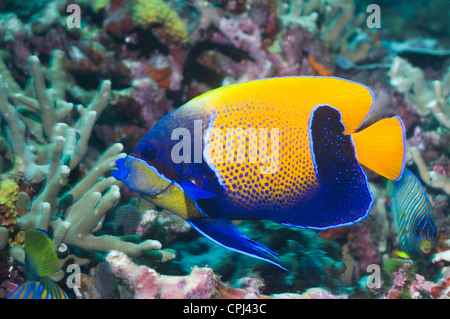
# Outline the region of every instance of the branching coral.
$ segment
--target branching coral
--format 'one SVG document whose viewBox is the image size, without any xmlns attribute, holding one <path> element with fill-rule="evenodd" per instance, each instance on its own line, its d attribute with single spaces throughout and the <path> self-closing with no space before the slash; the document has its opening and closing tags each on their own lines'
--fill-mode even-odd
<svg viewBox="0 0 450 319">
<path fill-rule="evenodd" d="M 323 11 L 323 3 L 320 1 L 311 1 L 307 3 L 300 1 L 293 1 L 288 4 L 281 1 L 278 2 L 277 12 L 283 25 L 286 26 L 289 24 L 296 24 L 306 28 L 309 32 L 313 34 L 317 34 L 318 30 L 317 23 L 318 16 L 318 12 L 313 12 L 314 9 L 319 11 Z"/>
<path fill-rule="evenodd" d="M 46 88 L 45 79 L 39 59 L 34 55 L 29 58 L 30 69 L 32 74 L 28 88 L 24 92 L 16 91 L 19 87 L 7 70 L 3 68 L 0 92 L 0 111 L 7 125 L 4 139 L 11 141 L 9 151 L 5 154 L 15 165 L 14 169 L 15 173 L 23 173 L 26 180 L 34 182 L 39 182 L 47 178 L 49 172 L 55 172 L 61 159 L 71 170 L 77 166 L 86 154 L 88 150 L 88 142 L 96 120 L 107 105 L 111 84 L 108 80 L 101 84 L 99 92 L 91 104 L 86 107 L 78 105 L 77 110 L 80 116 L 72 126 L 58 124 L 64 121 L 72 111 L 74 107 L 73 103 L 69 103 L 64 100 L 65 91 L 64 87 L 63 52 L 56 50 L 52 56 L 52 63 L 48 73 L 51 88 Z M 48 157 L 52 148 L 54 157 Z M 27 136 L 31 136 L 34 138 L 27 141 Z M 8 88 L 14 88 L 12 92 Z M 9 101 L 13 101 L 14 107 Z"/>
<path fill-rule="evenodd" d="M 236 64 L 234 68 L 230 68 L 228 71 L 234 79 L 228 79 L 234 82 L 236 78 L 243 82 L 255 79 L 255 78 L 263 78 L 270 77 L 272 73 L 271 64 L 267 57 L 267 53 L 262 49 L 262 33 L 258 26 L 253 22 L 251 18 L 247 17 L 240 20 L 226 19 L 220 19 L 218 27 L 220 31 L 215 33 L 212 39 L 215 43 L 220 43 L 226 45 L 231 45 L 248 53 L 253 60 L 244 60 Z M 226 80 L 223 84 L 227 84 Z"/>
<path fill-rule="evenodd" d="M 420 128 L 416 128 L 417 134 L 408 140 L 408 155 L 414 162 L 417 165 L 421 179 L 426 185 L 443 190 L 445 193 L 450 194 L 450 179 L 434 168 L 428 167 L 421 153 L 425 152 L 423 143 L 430 147 L 445 147 L 445 136 L 450 128 L 450 67 L 446 72 L 441 80 L 430 81 L 426 79 L 423 71 L 419 67 L 414 67 L 406 60 L 400 57 L 395 57 L 388 73 L 391 85 L 399 92 L 405 94 L 407 100 L 412 105 L 413 111 L 422 117 L 433 115 L 439 125 L 436 129 L 425 133 L 428 137 L 429 139 L 421 141 L 421 139 L 426 137 L 424 133 L 420 133 Z"/>
<path fill-rule="evenodd" d="M 432 259 L 433 263 L 436 263 L 442 261 L 450 262 L 450 250 L 448 250 L 434 254 Z"/>
<path fill-rule="evenodd" d="M 217 253 L 217 247 L 203 245 L 201 238 L 190 243 L 191 233 L 179 234 L 190 229 L 186 222 L 167 211 L 149 210 L 143 215 L 135 207 L 133 224 L 126 208 L 122 214 L 129 226 L 124 235 L 145 238 L 159 239 L 132 242 L 108 232 L 110 208 L 119 201 L 119 185 L 108 173 L 115 160 L 123 156 L 120 140 L 129 151 L 148 129 L 175 106 L 204 91 L 220 85 L 273 76 L 322 75 L 334 74 L 364 83 L 384 97 L 383 115 L 399 114 L 405 123 L 408 139 L 407 165 L 414 159 L 431 200 L 438 206 L 437 196 L 449 195 L 448 135 L 450 107 L 450 71 L 440 77 L 428 76 L 443 71 L 414 68 L 401 58 L 395 58 L 391 70 L 393 87 L 400 93 L 393 96 L 385 84 L 383 57 L 400 52 L 389 48 L 377 57 L 379 42 L 387 33 L 375 33 L 364 25 L 364 4 L 351 0 L 288 0 L 216 1 L 194 0 L 189 2 L 154 0 L 84 0 L 78 2 L 82 11 L 82 29 L 69 29 L 66 22 L 66 1 L 51 0 L 25 20 L 14 12 L 0 12 L 0 54 L 5 63 L 0 58 L 0 168 L 2 172 L 0 190 L 0 226 L 15 223 L 13 227 L 0 227 L 0 257 L 8 255 L 19 261 L 23 259 L 21 229 L 36 227 L 48 229 L 62 264 L 74 258 L 77 264 L 92 263 L 92 258 L 112 249 L 119 251 L 110 263 L 117 273 L 119 259 L 123 262 L 120 277 L 133 288 L 136 297 L 166 298 L 171 297 L 260 297 L 258 288 L 237 290 L 222 283 L 217 274 L 234 283 L 250 268 L 264 279 L 267 291 L 280 293 L 273 298 L 333 298 L 344 290 L 341 283 L 354 288 L 357 279 L 366 274 L 367 264 L 378 264 L 392 252 L 392 239 L 384 199 L 378 185 L 380 180 L 368 175 L 375 201 L 369 217 L 360 224 L 331 230 L 334 240 L 324 241 L 325 231 L 311 237 L 314 232 L 281 228 L 257 222 L 252 234 L 268 240 L 291 271 L 282 273 L 234 254 Z M 403 272 L 397 271 L 399 289 L 412 297 L 430 296 L 430 283 L 415 273 L 402 282 Z M 130 258 L 147 257 L 163 261 L 174 257 L 173 251 L 160 248 L 172 244 L 180 252 L 178 260 L 155 269 L 134 264 Z M 433 270 L 446 264 L 450 258 L 448 250 L 433 255 Z M 94 129 L 98 138 L 94 142 L 112 146 L 98 157 L 90 138 Z M 432 296 L 448 296 L 448 281 L 434 285 Z M 83 267 L 85 286 L 93 282 L 93 267 Z M 1 189 L 14 183 L 21 187 L 5 194 Z M 66 52 L 65 61 L 60 50 L 52 54 L 49 69 L 44 66 L 56 47 Z M 166 272 L 183 272 L 187 276 L 165 277 Z M 364 60 L 372 60 L 374 67 L 357 65 Z M 300 291 L 317 286 L 327 287 L 307 289 L 302 295 L 281 293 Z M 66 95 L 86 107 L 66 102 Z M 85 288 L 92 298 L 97 287 Z M 64 258 L 61 249 L 69 247 L 69 256 Z M 10 271 L 8 277 L 12 283 L 19 284 Z M 123 277 L 134 268 L 136 277 Z M 43 64 L 35 57 L 28 58 L 31 52 L 39 56 Z M 445 228 L 436 217 L 436 228 Z M 104 78 L 113 80 L 101 82 L 98 93 L 96 87 Z M 0 268 L 3 273 L 12 266 L 8 265 Z M 62 62 L 70 73 L 66 78 Z M 27 86 L 22 85 L 28 75 L 30 80 Z M 398 99 L 398 103 L 389 103 L 389 98 Z M 247 221 L 238 227 L 250 227 Z"/>
<path fill-rule="evenodd" d="M 89 251 L 106 252 L 112 249 L 120 250 L 131 256 L 141 256 L 146 252 L 161 249 L 159 241 L 147 240 L 137 244 L 124 241 L 118 237 L 107 235 L 97 236 L 93 235 L 102 227 L 106 212 L 119 200 L 120 193 L 114 177 L 102 177 L 115 165 L 115 161 L 124 156 L 122 144 L 114 144 L 103 153 L 88 172 L 73 185 L 69 187 L 69 174 L 85 157 L 88 151 L 88 142 L 94 125 L 100 114 L 108 104 L 111 82 L 103 81 L 96 96 L 88 106 L 77 105 L 78 118 L 74 119 L 69 118 L 73 105 L 64 100 L 65 94 L 64 82 L 63 55 L 61 51 L 55 51 L 52 56 L 52 61 L 48 74 L 50 88 L 46 88 L 43 69 L 38 58 L 32 55 L 29 60 L 32 73 L 32 91 L 21 92 L 5 68 L 1 69 L 4 76 L 0 78 L 0 112 L 6 123 L 3 138 L 12 142 L 6 155 L 14 162 L 13 170 L 5 175 L 20 178 L 25 183 L 44 181 L 40 194 L 29 200 L 28 213 L 19 219 L 20 229 L 40 228 L 52 231 L 55 248 L 73 246 Z M 13 87 L 15 94 L 8 93 L 7 87 Z M 64 122 L 69 119 L 72 126 Z"/>
<path fill-rule="evenodd" d="M 369 50 L 372 44 L 372 37 L 362 29 L 361 26 L 364 20 L 364 14 L 361 13 L 357 14 L 355 8 L 355 4 L 353 0 L 334 0 L 330 1 L 318 0 L 300 1 L 290 0 L 287 5 L 281 0 L 278 5 L 278 13 L 282 22 L 285 26 L 289 24 L 295 24 L 307 29 L 313 34 L 318 34 L 323 42 L 332 48 L 337 52 L 343 55 L 349 60 L 355 63 L 367 58 Z M 317 22 L 321 20 L 320 26 Z M 286 8 L 289 8 L 286 13 Z"/>
<path fill-rule="evenodd" d="M 428 170 L 427 166 L 424 160 L 419 151 L 416 147 L 412 147 L 408 149 L 413 160 L 418 168 L 421 179 L 426 185 L 436 188 L 442 189 L 446 193 L 450 195 L 450 179 L 440 174 L 434 170 Z"/>
<path fill-rule="evenodd" d="M 450 128 L 450 69 L 448 69 L 442 80 L 426 81 L 424 72 L 420 68 L 414 67 L 406 60 L 400 57 L 395 57 L 388 73 L 391 79 L 390 83 L 398 91 L 405 94 L 408 100 L 412 104 L 419 115 L 424 116 L 429 115 L 431 112 L 442 127 Z"/>
</svg>

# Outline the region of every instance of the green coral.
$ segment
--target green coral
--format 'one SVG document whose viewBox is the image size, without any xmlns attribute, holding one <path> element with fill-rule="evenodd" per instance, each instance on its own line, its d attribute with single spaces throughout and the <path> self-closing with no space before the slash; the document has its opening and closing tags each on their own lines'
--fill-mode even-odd
<svg viewBox="0 0 450 319">
<path fill-rule="evenodd" d="M 98 12 L 103 9 L 109 4 L 110 0 L 95 0 L 91 1 L 91 6 L 94 12 Z"/>
<path fill-rule="evenodd" d="M 188 40 L 188 34 L 186 26 L 177 13 L 167 4 L 161 0 L 133 0 L 132 12 L 133 20 L 136 25 L 143 28 L 147 28 L 157 24 L 162 24 L 166 34 L 171 37 L 174 41 L 185 44 Z"/>
<path fill-rule="evenodd" d="M 8 226 L 16 223 L 16 218 L 18 214 L 14 203 L 18 200 L 19 186 L 15 181 L 10 179 L 7 179 L 0 182 L 0 220 L 1 226 Z"/>
<path fill-rule="evenodd" d="M 404 267 L 407 262 L 407 261 L 402 259 L 390 258 L 392 259 L 388 259 L 384 264 L 383 262 L 383 273 L 390 275 L 391 276 L 390 280 L 391 279 L 393 278 L 393 274 L 398 271 L 403 267 Z M 413 270 L 411 267 L 406 269 L 410 270 L 412 273 L 413 271 Z"/>
<path fill-rule="evenodd" d="M 388 284 L 394 282 L 395 274 L 398 273 L 403 275 L 405 279 L 404 287 L 408 287 L 415 278 L 415 277 L 418 272 L 417 266 L 409 260 L 398 259 L 392 258 L 383 263 L 382 267 L 383 273 L 386 277 L 385 286 L 388 287 Z M 401 295 L 402 299 L 410 299 L 410 293 L 408 290 L 401 287 L 397 287 L 401 290 Z"/>
</svg>

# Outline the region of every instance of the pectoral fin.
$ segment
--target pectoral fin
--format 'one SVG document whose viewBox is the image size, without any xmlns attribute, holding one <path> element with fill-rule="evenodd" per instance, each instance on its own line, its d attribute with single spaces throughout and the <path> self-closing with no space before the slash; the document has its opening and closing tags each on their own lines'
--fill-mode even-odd
<svg viewBox="0 0 450 319">
<path fill-rule="evenodd" d="M 183 179 L 180 181 L 181 187 L 182 187 L 184 192 L 190 199 L 195 200 L 205 199 L 210 198 L 218 196 L 214 194 L 202 189 L 198 187 L 188 179 Z"/>
</svg>

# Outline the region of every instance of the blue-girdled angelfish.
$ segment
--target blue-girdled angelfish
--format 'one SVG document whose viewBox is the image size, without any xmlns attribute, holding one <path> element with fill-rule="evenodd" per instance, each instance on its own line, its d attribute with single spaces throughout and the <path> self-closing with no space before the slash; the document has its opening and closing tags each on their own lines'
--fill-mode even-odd
<svg viewBox="0 0 450 319">
<path fill-rule="evenodd" d="M 391 209 L 393 216 L 394 223 L 398 232 L 399 243 L 403 250 L 410 256 L 419 256 L 430 253 L 434 244 L 434 239 L 436 236 L 436 229 L 433 216 L 433 209 L 430 204 L 425 191 L 420 181 L 409 169 L 405 168 L 400 179 L 393 181 L 393 186 L 390 191 L 392 199 Z"/>
<path fill-rule="evenodd" d="M 208 92 L 191 100 L 163 118 L 145 135 L 131 154 L 117 161 L 118 169 L 113 171 L 113 175 L 148 200 L 181 216 L 203 235 L 226 248 L 274 263 L 282 268 L 275 253 L 238 231 L 229 220 L 256 219 L 268 219 L 285 225 L 319 229 L 348 225 L 361 220 L 367 215 L 373 201 L 361 164 L 390 179 L 397 179 L 401 174 L 404 164 L 404 131 L 402 121 L 397 117 L 387 118 L 357 132 L 371 111 L 374 101 L 371 91 L 365 86 L 348 80 L 331 77 L 305 77 L 273 78 L 225 86 Z"/>
<path fill-rule="evenodd" d="M 48 277 L 57 271 L 57 256 L 51 241 L 46 231 L 41 229 L 28 229 L 25 233 L 25 274 L 27 280 L 13 291 L 8 297 L 8 299 L 68 299 L 67 295 L 53 280 Z"/>
</svg>

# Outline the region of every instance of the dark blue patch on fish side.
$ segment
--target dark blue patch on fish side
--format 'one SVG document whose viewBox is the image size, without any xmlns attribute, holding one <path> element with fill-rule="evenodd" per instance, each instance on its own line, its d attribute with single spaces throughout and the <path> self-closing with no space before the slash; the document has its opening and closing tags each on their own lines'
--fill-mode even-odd
<svg viewBox="0 0 450 319">
<path fill-rule="evenodd" d="M 313 155 L 316 171 L 320 186 L 317 192 L 307 201 L 299 201 L 297 210 L 286 213 L 277 214 L 273 220 L 287 225 L 321 229 L 351 224 L 360 220 L 367 215 L 373 201 L 368 185 L 367 178 L 357 160 L 353 143 L 350 135 L 343 135 L 344 129 L 339 111 L 329 106 L 324 105 L 316 108 L 313 112 L 310 124 L 310 132 Z"/>
</svg>

